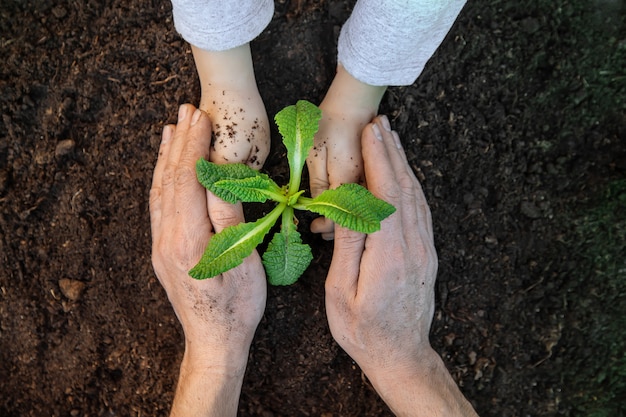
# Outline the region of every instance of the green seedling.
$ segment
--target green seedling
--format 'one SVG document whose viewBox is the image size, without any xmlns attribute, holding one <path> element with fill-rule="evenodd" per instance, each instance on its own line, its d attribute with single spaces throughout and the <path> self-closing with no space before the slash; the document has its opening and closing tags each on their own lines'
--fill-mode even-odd
<svg viewBox="0 0 626 417">
<path fill-rule="evenodd" d="M 297 281 L 312 260 L 311 248 L 302 243 L 294 210 L 307 210 L 324 216 L 342 226 L 363 233 L 372 233 L 380 229 L 380 222 L 396 210 L 391 204 L 377 198 L 365 188 L 357 184 L 345 184 L 335 189 L 325 191 L 315 198 L 305 197 L 300 185 L 305 160 L 313 145 L 322 111 L 311 103 L 301 100 L 295 105 L 286 107 L 274 117 L 286 148 L 290 172 L 289 184 L 281 187 L 265 174 L 256 171 L 243 164 L 216 165 L 200 158 L 196 166 L 199 182 L 221 199 L 234 204 L 239 201 L 263 203 L 271 199 L 277 204 L 268 214 L 254 222 L 242 223 L 225 229 L 211 238 L 200 261 L 189 273 L 193 278 L 204 279 L 216 276 L 241 264 L 263 240 L 274 224 L 281 218 L 281 230 L 275 233 L 263 256 L 263 264 L 271 285 L 290 285 Z"/>
</svg>

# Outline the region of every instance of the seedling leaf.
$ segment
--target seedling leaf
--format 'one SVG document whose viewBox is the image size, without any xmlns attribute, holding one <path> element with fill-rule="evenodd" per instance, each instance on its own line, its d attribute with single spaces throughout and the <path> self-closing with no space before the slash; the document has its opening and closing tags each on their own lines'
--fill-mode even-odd
<svg viewBox="0 0 626 417">
<path fill-rule="evenodd" d="M 275 182 L 265 175 L 258 176 L 239 179 L 228 179 L 220 180 L 214 183 L 215 188 L 225 192 L 229 192 L 239 200 L 243 202 L 256 202 L 263 203 L 269 198 L 281 202 L 287 201 L 281 190 Z"/>
<path fill-rule="evenodd" d="M 268 280 L 271 285 L 290 285 L 296 282 L 299 277 L 304 273 L 313 258 L 310 247 L 302 242 L 300 234 L 292 220 L 287 227 L 281 228 L 281 231 L 275 234 L 263 256 L 263 262 L 267 275 Z"/>
<path fill-rule="evenodd" d="M 336 189 L 326 190 L 314 199 L 300 199 L 304 204 L 296 206 L 296 208 L 304 208 L 324 216 L 340 225 L 362 233 L 371 233 L 380 230 L 380 222 L 391 214 L 395 212 L 395 207 L 388 203 L 377 198 L 365 188 L 357 184 L 342 184 Z"/>
<path fill-rule="evenodd" d="M 269 191 L 280 190 L 278 186 L 268 176 L 253 169 L 244 164 L 214 164 L 202 158 L 196 162 L 196 170 L 199 182 L 217 196 L 223 200 L 233 204 L 240 200 L 246 202 L 264 202 L 267 198 L 266 194 L 262 196 L 257 193 L 250 195 L 250 189 L 252 184 L 259 186 L 263 183 L 267 185 Z M 242 186 L 244 188 L 248 188 L 248 191 L 240 190 L 237 186 L 233 184 L 233 180 L 246 180 Z M 223 186 L 217 185 L 220 183 L 224 184 Z M 243 199 L 247 197 L 252 199 Z"/>
<path fill-rule="evenodd" d="M 316 106 L 309 102 L 304 100 L 300 100 L 294 105 L 285 108 L 275 115 L 275 120 L 284 143 L 287 150 L 287 156 L 290 169 L 290 180 L 289 185 L 290 195 L 299 191 L 302 170 L 307 157 L 314 144 L 314 136 L 317 131 L 321 117 L 321 110 Z"/>
<path fill-rule="evenodd" d="M 255 222 L 243 223 L 226 228 L 212 237 L 199 263 L 190 270 L 189 275 L 197 279 L 204 279 L 214 277 L 241 264 L 263 240 L 264 236 L 267 234 L 279 215 L 284 209 L 285 205 L 279 205 L 270 213 Z"/>
<path fill-rule="evenodd" d="M 262 258 L 271 285 L 289 285 L 295 282 L 306 269 L 312 260 L 311 248 L 302 242 L 294 217 L 294 209 L 308 210 L 322 215 L 342 226 L 364 233 L 371 233 L 380 229 L 380 222 L 396 211 L 393 206 L 375 197 L 366 189 L 356 184 L 345 184 L 334 190 L 327 190 L 314 199 L 303 196 L 304 190 L 299 189 L 305 160 L 314 145 L 314 138 L 321 115 L 321 110 L 307 101 L 298 101 L 295 105 L 285 108 L 276 115 L 275 120 L 286 147 L 290 171 L 289 184 L 280 188 L 273 180 L 243 164 L 217 165 L 202 159 L 197 162 L 196 168 L 199 182 L 221 199 L 231 203 L 241 202 L 263 202 L 270 199 L 279 203 L 269 214 L 253 223 L 244 223 L 227 228 L 212 237 L 200 261 L 190 272 L 191 276 L 198 279 L 213 277 L 239 265 L 262 241 L 278 218 L 282 215 L 281 231 L 275 234 Z"/>
</svg>

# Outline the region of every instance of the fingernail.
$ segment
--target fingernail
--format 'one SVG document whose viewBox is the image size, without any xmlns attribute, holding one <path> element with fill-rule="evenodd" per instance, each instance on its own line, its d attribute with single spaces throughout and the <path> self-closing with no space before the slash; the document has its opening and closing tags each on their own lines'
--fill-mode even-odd
<svg viewBox="0 0 626 417">
<path fill-rule="evenodd" d="M 185 118 L 187 114 L 187 106 L 183 104 L 179 107 L 178 118 L 178 122 L 182 122 Z"/>
<path fill-rule="evenodd" d="M 380 119 L 383 127 L 387 132 L 391 132 L 391 128 L 389 120 L 387 116 L 386 115 L 382 115 Z"/>
<path fill-rule="evenodd" d="M 379 141 L 383 141 L 382 133 L 381 133 L 380 129 L 376 123 L 372 124 L 372 129 L 375 136 Z"/>
<path fill-rule="evenodd" d="M 202 112 L 200 109 L 196 109 L 192 117 L 190 125 L 193 126 L 197 123 L 200 118 L 202 114 Z"/>
<path fill-rule="evenodd" d="M 391 133 L 395 143 L 398 149 L 402 149 L 402 145 L 400 140 L 399 135 L 396 131 L 392 131 Z"/>
<path fill-rule="evenodd" d="M 172 136 L 172 129 L 170 125 L 165 125 L 167 126 L 164 126 L 162 134 L 162 144 L 165 144 L 170 141 L 170 140 Z"/>
</svg>

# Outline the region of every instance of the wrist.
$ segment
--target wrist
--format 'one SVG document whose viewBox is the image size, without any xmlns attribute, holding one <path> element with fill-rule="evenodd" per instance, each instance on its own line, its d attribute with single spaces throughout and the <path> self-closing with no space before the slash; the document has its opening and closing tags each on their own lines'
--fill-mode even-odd
<svg viewBox="0 0 626 417">
<path fill-rule="evenodd" d="M 475 416 L 476 414 L 471 405 L 465 398 L 452 378 L 441 358 L 432 348 L 428 347 L 421 352 L 419 356 L 403 363 L 396 363 L 392 366 L 365 373 L 380 396 L 397 416 L 426 417 L 447 416 L 451 417 L 458 416 Z"/>
<path fill-rule="evenodd" d="M 185 345 L 185 349 L 181 369 L 197 370 L 230 378 L 243 378 L 247 364 L 250 344 L 246 342 L 236 343 L 232 346 L 225 343 L 217 343 L 214 341 L 208 341 L 204 342 L 196 339 L 186 338 Z"/>
<path fill-rule="evenodd" d="M 377 115 L 379 106 L 383 96 L 387 88 L 386 86 L 375 86 L 364 83 L 355 78 L 339 63 L 335 77 L 320 107 L 334 113 L 340 113 L 355 114 L 362 118 L 366 116 L 368 121 Z"/>
<path fill-rule="evenodd" d="M 180 373 L 175 396 L 171 412 L 171 417 L 184 416 L 205 416 L 209 417 L 236 416 L 237 408 L 245 371 L 245 365 L 241 367 L 235 364 L 230 366 L 221 364 L 217 365 L 198 357 L 194 357 L 186 351 L 180 369 Z"/>
<path fill-rule="evenodd" d="M 210 51 L 202 49 L 192 45 L 191 47 L 196 67 L 200 80 L 202 89 L 219 88 L 236 91 L 241 90 L 246 90 L 252 86 L 256 89 L 256 82 L 255 78 L 252 58 L 249 44 L 247 43 L 238 47 L 223 51 Z"/>
</svg>

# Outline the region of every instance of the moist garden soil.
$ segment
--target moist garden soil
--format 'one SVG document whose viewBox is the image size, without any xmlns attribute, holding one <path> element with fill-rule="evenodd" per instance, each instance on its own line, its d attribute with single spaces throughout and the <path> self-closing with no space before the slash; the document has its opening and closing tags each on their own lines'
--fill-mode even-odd
<svg viewBox="0 0 626 417">
<path fill-rule="evenodd" d="M 402 138 L 409 160 L 431 204 L 440 264 L 431 342 L 481 416 L 581 415 L 581 410 L 606 407 L 619 416 L 625 388 L 617 377 L 625 368 L 623 326 L 616 330 L 612 307 L 624 312 L 624 228 L 626 164 L 624 90 L 624 1 L 564 1 L 475 0 L 468 3 L 450 33 L 414 86 L 389 88 L 381 106 Z M 181 329 L 151 266 L 148 192 L 163 124 L 174 122 L 180 103 L 198 103 L 200 92 L 190 48 L 174 30 L 168 1 L 135 0 L 34 2 L 3 0 L 0 16 L 0 344 L 0 416 L 166 416 L 173 397 L 183 346 Z M 355 363 L 332 340 L 324 313 L 324 281 L 333 246 L 308 232 L 302 237 L 313 245 L 314 262 L 295 286 L 269 288 L 267 308 L 252 346 L 239 406 L 240 416 L 391 416 Z M 353 7 L 351 1 L 277 1 L 273 22 L 252 45 L 258 84 L 270 115 L 302 98 L 319 104 L 335 72 L 337 33 Z M 286 155 L 274 128 L 272 154 L 264 169 L 280 183 L 287 183 Z M 311 218 L 302 217 L 300 230 L 307 230 Z"/>
</svg>

